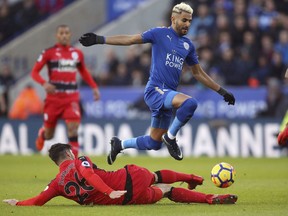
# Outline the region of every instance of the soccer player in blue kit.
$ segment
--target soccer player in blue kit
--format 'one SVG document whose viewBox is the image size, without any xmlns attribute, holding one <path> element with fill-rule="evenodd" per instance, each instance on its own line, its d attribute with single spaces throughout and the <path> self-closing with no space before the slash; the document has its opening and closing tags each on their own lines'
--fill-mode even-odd
<svg viewBox="0 0 288 216">
<path fill-rule="evenodd" d="M 162 141 L 166 146 L 171 156 L 177 160 L 183 160 L 183 154 L 176 141 L 176 134 L 190 119 L 193 115 L 197 107 L 197 101 L 190 96 L 177 91 L 184 61 L 188 64 L 194 77 L 203 84 L 223 96 L 228 105 L 235 105 L 235 99 L 233 94 L 224 89 L 207 75 L 200 66 L 194 46 L 190 39 L 185 37 L 191 24 L 193 9 L 187 4 L 183 2 L 174 6 L 172 10 L 171 23 L 171 27 L 161 27 L 153 28 L 141 34 L 130 35 L 100 36 L 93 33 L 87 33 L 81 36 L 79 40 L 83 46 L 91 46 L 95 44 L 126 45 L 152 43 L 152 60 L 149 80 L 145 87 L 144 98 L 152 113 L 150 135 L 146 135 L 124 140 L 114 137 L 110 140 L 111 150 L 107 159 L 110 165 L 115 161 L 118 153 L 127 148 L 135 148 L 139 150 L 159 150 L 162 145 Z M 172 115 L 172 109 L 176 109 L 176 115 L 171 124 Z"/>
</svg>

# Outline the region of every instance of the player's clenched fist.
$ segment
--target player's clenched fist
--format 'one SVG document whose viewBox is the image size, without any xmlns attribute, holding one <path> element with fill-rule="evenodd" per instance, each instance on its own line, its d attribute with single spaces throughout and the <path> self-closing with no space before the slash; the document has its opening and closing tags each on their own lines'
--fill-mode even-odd
<svg viewBox="0 0 288 216">
<path fill-rule="evenodd" d="M 120 197 L 124 195 L 127 191 L 122 191 L 118 190 L 120 191 L 112 191 L 109 195 L 109 196 L 111 199 L 115 199 Z"/>
<path fill-rule="evenodd" d="M 97 44 L 103 44 L 105 43 L 105 39 L 104 36 L 100 36 L 93 33 L 86 33 L 80 37 L 79 41 L 82 45 L 88 47 L 86 46 L 91 46 Z"/>
</svg>

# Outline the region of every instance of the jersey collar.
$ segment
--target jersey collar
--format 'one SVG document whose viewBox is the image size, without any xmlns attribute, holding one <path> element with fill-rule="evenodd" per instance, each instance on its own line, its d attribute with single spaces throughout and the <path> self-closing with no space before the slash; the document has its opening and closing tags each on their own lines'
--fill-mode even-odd
<svg viewBox="0 0 288 216">
<path fill-rule="evenodd" d="M 65 170 L 66 168 L 73 160 L 67 160 L 63 161 L 59 166 L 60 171 L 61 170 Z"/>
<path fill-rule="evenodd" d="M 68 49 L 72 46 L 69 45 L 65 46 L 61 44 L 57 43 L 54 45 L 58 48 L 64 49 Z"/>
<path fill-rule="evenodd" d="M 182 37 L 178 35 L 176 31 L 171 27 L 173 26 L 168 27 L 169 30 L 170 28 L 171 33 L 172 31 L 174 35 L 178 37 Z"/>
</svg>

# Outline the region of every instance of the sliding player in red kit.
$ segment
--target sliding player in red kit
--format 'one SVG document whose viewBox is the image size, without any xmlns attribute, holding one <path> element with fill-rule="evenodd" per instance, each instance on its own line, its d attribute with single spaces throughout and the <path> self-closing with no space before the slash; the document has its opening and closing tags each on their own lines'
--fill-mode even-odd
<svg viewBox="0 0 288 216">
<path fill-rule="evenodd" d="M 123 168 L 113 171 L 107 171 L 100 169 L 87 157 L 83 156 L 75 159 L 74 155 L 71 150 L 71 145 L 58 143 L 51 146 L 49 153 L 49 157 L 59 166 L 60 170 L 55 179 L 47 186 L 45 190 L 35 197 L 21 201 L 14 199 L 7 199 L 3 201 L 11 205 L 24 206 L 36 205 L 41 206 L 56 196 L 61 196 L 73 200 L 81 205 L 119 205 L 142 204 L 151 204 L 156 202 L 165 197 L 175 202 L 190 203 L 229 204 L 234 204 L 237 200 L 237 196 L 229 194 L 221 195 L 209 194 L 193 191 L 197 185 L 202 185 L 203 181 L 203 177 L 195 175 L 177 172 L 170 170 L 160 170 L 156 172 L 150 172 L 148 169 L 134 165 L 127 165 Z M 172 187 L 170 184 L 176 182 L 187 182 L 189 190 L 184 188 Z"/>
<path fill-rule="evenodd" d="M 37 150 L 41 151 L 44 145 L 44 141 L 53 138 L 55 129 L 58 119 L 63 118 L 65 121 L 67 126 L 69 143 L 72 147 L 73 153 L 77 156 L 79 151 L 78 136 L 78 129 L 81 119 L 81 115 L 79 103 L 79 94 L 76 81 L 77 70 L 79 72 L 83 79 L 93 90 L 94 99 L 97 100 L 100 98 L 100 94 L 97 85 L 92 78 L 85 65 L 83 54 L 80 50 L 70 46 L 71 33 L 69 27 L 65 25 L 59 25 L 56 30 L 56 34 L 57 42 L 54 46 L 43 51 L 33 68 L 31 76 L 37 82 L 43 86 L 47 94 L 44 107 L 44 126 L 39 129 L 38 136 L 36 140 L 36 146 Z M 48 82 L 40 76 L 40 72 L 44 65 L 47 65 L 49 78 Z"/>
</svg>

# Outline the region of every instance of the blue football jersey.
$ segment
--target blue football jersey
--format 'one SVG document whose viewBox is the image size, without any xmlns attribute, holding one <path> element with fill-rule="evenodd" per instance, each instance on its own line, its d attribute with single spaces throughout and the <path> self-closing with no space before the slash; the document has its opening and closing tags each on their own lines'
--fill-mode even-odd
<svg viewBox="0 0 288 216">
<path fill-rule="evenodd" d="M 172 27 L 157 27 L 142 33 L 142 37 L 143 43 L 152 43 L 152 59 L 150 71 L 150 76 L 146 88 L 153 87 L 167 88 L 169 89 L 176 90 L 179 84 L 181 74 L 183 66 L 184 61 L 191 66 L 199 63 L 195 48 L 190 39 L 186 37 L 180 36 L 174 31 Z"/>
</svg>

